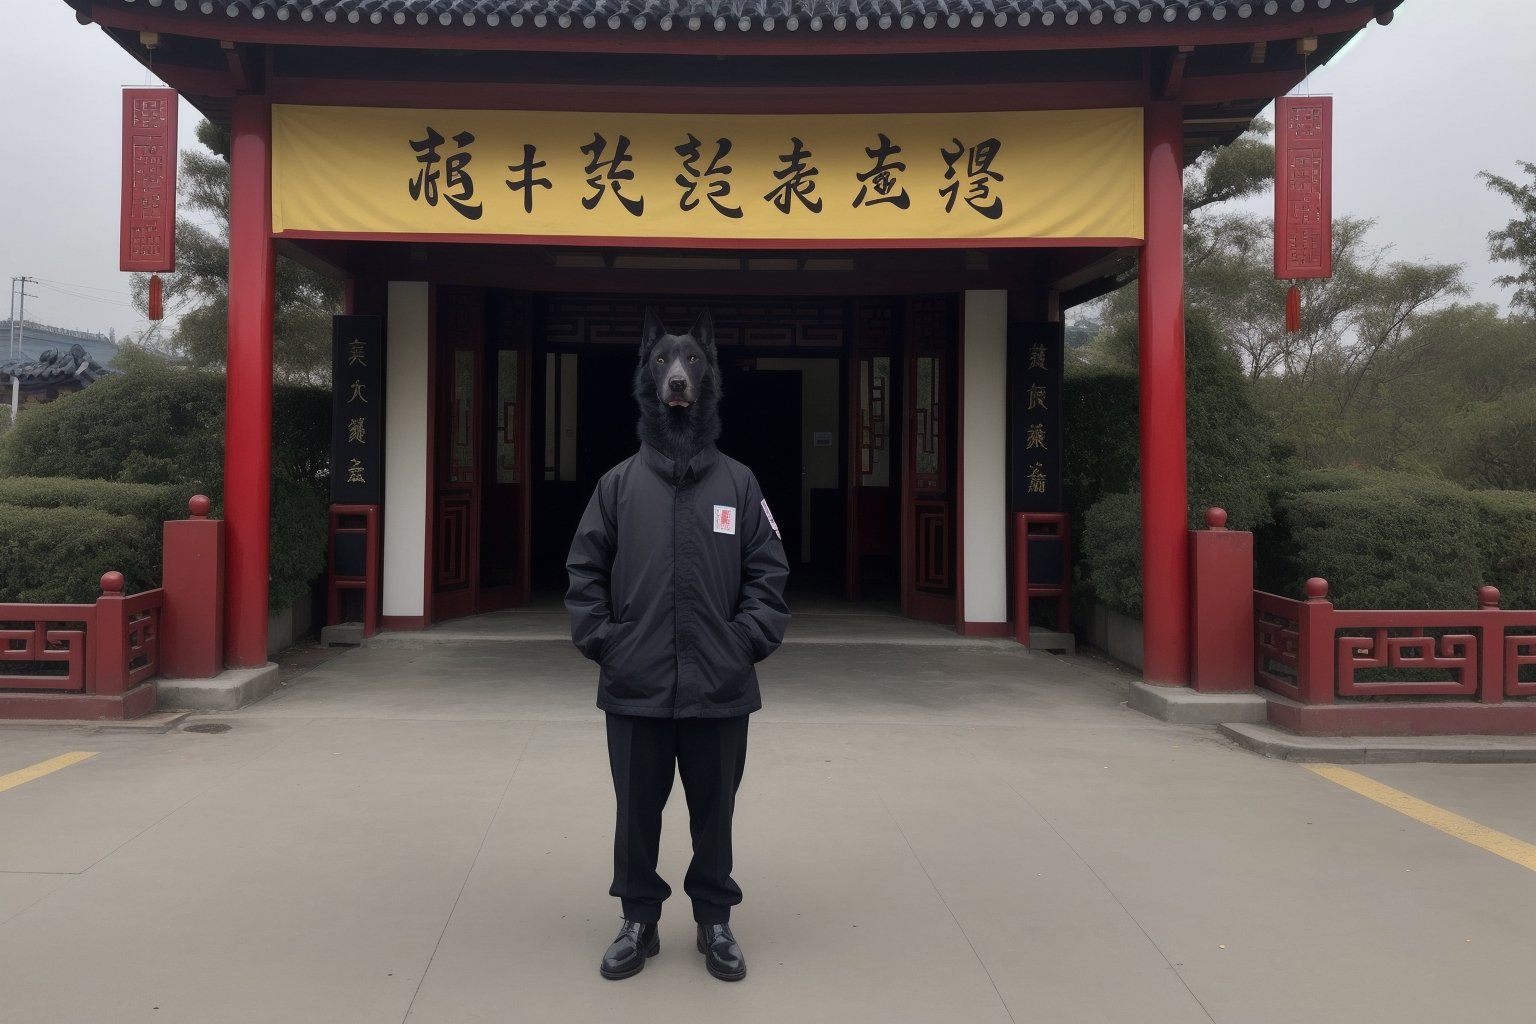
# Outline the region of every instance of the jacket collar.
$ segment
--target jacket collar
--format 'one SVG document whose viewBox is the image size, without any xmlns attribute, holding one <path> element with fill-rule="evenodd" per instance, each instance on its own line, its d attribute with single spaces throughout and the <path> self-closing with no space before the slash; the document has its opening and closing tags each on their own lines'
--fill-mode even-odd
<svg viewBox="0 0 1536 1024">
<path fill-rule="evenodd" d="M 641 453 L 645 461 L 657 474 L 670 481 L 676 481 L 691 473 L 694 479 L 701 479 L 719 458 L 719 451 L 713 443 L 707 445 L 698 452 L 684 466 L 679 466 L 672 460 L 650 445 L 642 442 Z"/>
</svg>

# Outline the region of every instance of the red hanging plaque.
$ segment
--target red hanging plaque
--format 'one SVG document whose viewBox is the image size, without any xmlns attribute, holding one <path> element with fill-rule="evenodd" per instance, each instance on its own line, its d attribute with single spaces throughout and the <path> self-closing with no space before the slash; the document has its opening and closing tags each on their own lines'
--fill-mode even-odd
<svg viewBox="0 0 1536 1024">
<path fill-rule="evenodd" d="M 177 149 L 177 92 L 171 88 L 125 89 L 123 95 L 123 150 L 120 252 L 120 270 L 136 272 L 169 272 L 175 269 L 175 208 Z"/>
<path fill-rule="evenodd" d="M 1331 277 L 1331 223 L 1332 97 L 1285 97 L 1276 101 L 1275 275 L 1278 280 Z"/>
</svg>

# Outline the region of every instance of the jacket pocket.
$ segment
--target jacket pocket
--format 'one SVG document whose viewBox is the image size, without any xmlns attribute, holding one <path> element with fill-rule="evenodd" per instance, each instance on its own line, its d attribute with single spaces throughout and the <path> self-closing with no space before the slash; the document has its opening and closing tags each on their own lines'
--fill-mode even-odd
<svg viewBox="0 0 1536 1024">
<path fill-rule="evenodd" d="M 614 622 L 611 626 L 600 647 L 596 659 L 601 666 L 608 667 L 615 655 L 621 651 L 623 646 L 633 634 L 634 623 L 630 622 Z"/>
</svg>

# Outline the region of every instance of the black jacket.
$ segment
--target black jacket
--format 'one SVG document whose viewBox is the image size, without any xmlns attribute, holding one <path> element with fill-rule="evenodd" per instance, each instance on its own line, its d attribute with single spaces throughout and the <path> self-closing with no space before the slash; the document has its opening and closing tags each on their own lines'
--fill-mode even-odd
<svg viewBox="0 0 1536 1024">
<path fill-rule="evenodd" d="M 644 443 L 639 452 L 602 476 L 579 524 L 566 561 L 570 584 L 566 598 L 575 646 L 600 665 L 597 705 L 608 712 L 645 717 L 729 717 L 749 714 L 762 706 L 754 665 L 779 647 L 790 616 L 783 595 L 788 569 L 783 547 L 752 471 L 708 446 L 682 467 Z"/>
</svg>

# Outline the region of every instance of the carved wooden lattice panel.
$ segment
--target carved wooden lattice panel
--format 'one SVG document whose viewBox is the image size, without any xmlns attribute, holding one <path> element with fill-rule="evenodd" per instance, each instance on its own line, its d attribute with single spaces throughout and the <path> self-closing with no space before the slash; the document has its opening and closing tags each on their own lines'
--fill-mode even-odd
<svg viewBox="0 0 1536 1024">
<path fill-rule="evenodd" d="M 942 299 L 921 299 L 909 303 L 907 336 L 909 340 L 908 387 L 911 398 L 912 432 L 912 452 L 909 458 L 916 492 L 947 493 L 949 489 L 948 439 L 947 362 L 946 357 L 952 326 L 949 301 Z"/>
<path fill-rule="evenodd" d="M 0 624 L 0 689 L 18 689 L 83 692 L 86 685 L 86 623 L 37 621 Z"/>
<path fill-rule="evenodd" d="M 1412 630 L 1409 635 L 1392 636 L 1385 627 L 1373 630 L 1370 636 L 1347 635 L 1337 636 L 1337 694 L 1342 697 L 1382 694 L 1407 695 L 1467 696 L 1478 692 L 1479 640 L 1473 633 L 1449 633 L 1438 636 L 1426 635 L 1423 629 Z M 1360 681 L 1356 676 L 1357 672 L 1380 669 L 1421 670 L 1450 674 L 1451 681 L 1394 679 L 1381 681 Z"/>
<path fill-rule="evenodd" d="M 545 340 L 553 344 L 593 344 L 638 346 L 645 308 L 654 308 L 665 327 L 674 332 L 686 331 L 702 308 L 711 310 L 717 345 L 722 348 L 738 347 L 840 349 L 845 339 L 843 299 L 639 299 L 627 297 L 551 296 L 546 307 Z"/>
<path fill-rule="evenodd" d="M 1530 668 L 1536 671 L 1536 636 L 1512 634 L 1504 637 L 1505 648 L 1504 667 L 1504 692 L 1507 697 L 1536 697 L 1536 681 L 1521 681 L 1522 668 Z"/>
<path fill-rule="evenodd" d="M 134 686 L 155 675 L 158 669 L 159 626 L 160 616 L 160 606 L 154 606 L 135 613 L 130 611 L 126 639 L 128 679 L 128 686 Z"/>
<path fill-rule="evenodd" d="M 461 589 L 469 584 L 470 500 L 466 494 L 449 494 L 440 496 L 437 511 L 438 546 L 435 555 L 435 586 L 438 591 Z"/>
<path fill-rule="evenodd" d="M 939 593 L 947 592 L 951 586 L 951 569 L 949 553 L 949 508 L 947 502 L 920 502 L 915 505 L 917 550 L 915 583 L 918 589 Z"/>
</svg>

